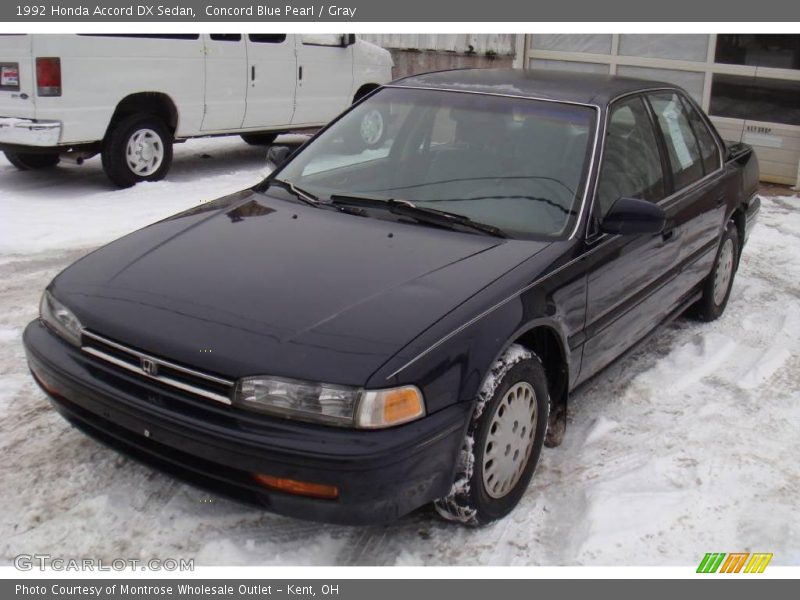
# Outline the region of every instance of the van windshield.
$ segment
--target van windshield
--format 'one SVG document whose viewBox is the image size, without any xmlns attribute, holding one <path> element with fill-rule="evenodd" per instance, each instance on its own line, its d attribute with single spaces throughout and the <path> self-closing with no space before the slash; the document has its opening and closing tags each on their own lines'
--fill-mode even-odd
<svg viewBox="0 0 800 600">
<path fill-rule="evenodd" d="M 322 201 L 343 195 L 407 202 L 415 206 L 464 216 L 475 222 L 490 225 L 514 237 L 555 238 L 566 236 L 573 228 L 580 206 L 592 144 L 596 111 L 591 107 L 555 102 L 482 94 L 402 88 L 384 88 L 343 116 L 292 159 L 279 172 L 276 177 L 311 193 Z"/>
</svg>

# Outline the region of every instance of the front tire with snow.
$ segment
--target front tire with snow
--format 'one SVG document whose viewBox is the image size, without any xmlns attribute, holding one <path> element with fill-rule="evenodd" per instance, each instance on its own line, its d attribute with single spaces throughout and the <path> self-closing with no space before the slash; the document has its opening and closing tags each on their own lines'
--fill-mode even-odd
<svg viewBox="0 0 800 600">
<path fill-rule="evenodd" d="M 512 345 L 495 363 L 480 390 L 475 410 L 459 457 L 454 484 L 449 494 L 435 502 L 435 508 L 443 518 L 474 526 L 484 525 L 506 516 L 519 502 L 527 488 L 537 465 L 546 433 L 549 409 L 548 387 L 544 369 L 538 357 L 522 346 Z"/>
<path fill-rule="evenodd" d="M 171 166 L 172 158 L 172 135 L 162 120 L 151 114 L 134 114 L 123 119 L 114 125 L 107 135 L 102 148 L 102 163 L 105 173 L 114 184 L 122 188 L 130 187 L 141 181 L 157 181 L 163 179 Z"/>
</svg>

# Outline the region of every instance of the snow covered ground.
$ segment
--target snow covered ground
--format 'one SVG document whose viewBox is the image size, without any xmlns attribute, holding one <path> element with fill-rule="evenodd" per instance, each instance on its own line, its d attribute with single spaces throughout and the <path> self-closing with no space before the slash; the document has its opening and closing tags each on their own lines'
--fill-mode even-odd
<svg viewBox="0 0 800 600">
<path fill-rule="evenodd" d="M 329 526 L 280 517 L 204 493 L 120 456 L 80 434 L 54 413 L 28 374 L 20 339 L 23 326 L 36 316 L 40 292 L 56 273 L 97 245 L 184 208 L 255 183 L 266 173 L 263 149 L 247 146 L 235 138 L 192 141 L 176 147 L 175 166 L 167 181 L 112 191 L 95 158 L 81 167 L 65 166 L 52 173 L 19 173 L 0 157 L 0 457 L 0 564 L 21 553 L 101 557 L 195 557 L 197 564 L 334 564 L 695 565 L 707 551 L 773 551 L 773 564 L 800 565 L 800 220 L 800 197 L 764 197 L 761 219 L 748 245 L 725 316 L 711 325 L 681 319 L 668 326 L 637 351 L 598 376 L 572 397 L 566 441 L 560 448 L 544 450 L 537 476 L 518 509 L 508 519 L 478 531 L 441 523 L 428 508 L 389 526 L 364 528 Z"/>
</svg>

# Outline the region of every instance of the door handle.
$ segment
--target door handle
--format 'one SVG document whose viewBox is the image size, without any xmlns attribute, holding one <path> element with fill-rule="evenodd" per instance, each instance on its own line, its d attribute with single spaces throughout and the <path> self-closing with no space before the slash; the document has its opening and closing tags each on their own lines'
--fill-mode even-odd
<svg viewBox="0 0 800 600">
<path fill-rule="evenodd" d="M 717 198 L 716 203 L 716 207 L 718 208 L 722 206 L 725 202 L 725 196 L 721 196 Z"/>
<path fill-rule="evenodd" d="M 255 81 L 256 72 L 255 69 L 255 65 L 251 65 L 251 81 Z"/>
<path fill-rule="evenodd" d="M 298 71 L 298 78 L 301 82 L 303 78 L 303 69 L 302 65 L 300 65 Z"/>
<path fill-rule="evenodd" d="M 664 241 L 668 241 L 674 237 L 674 228 L 670 228 L 670 229 L 663 230 L 661 234 L 662 238 Z"/>
</svg>

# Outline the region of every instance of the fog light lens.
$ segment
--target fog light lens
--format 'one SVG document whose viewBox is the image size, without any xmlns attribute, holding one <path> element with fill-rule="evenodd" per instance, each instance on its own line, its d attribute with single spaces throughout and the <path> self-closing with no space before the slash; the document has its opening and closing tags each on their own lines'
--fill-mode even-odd
<svg viewBox="0 0 800 600">
<path fill-rule="evenodd" d="M 338 488 L 335 486 L 324 484 L 304 482 L 296 480 L 276 477 L 270 475 L 255 473 L 253 476 L 254 481 L 267 488 L 292 494 L 322 499 L 333 500 L 338 498 L 339 494 Z"/>
<path fill-rule="evenodd" d="M 362 428 L 382 428 L 406 423 L 425 416 L 425 407 L 423 397 L 419 389 L 414 386 L 404 386 L 386 390 L 369 390 L 365 391 L 360 402 L 357 416 L 356 425 Z"/>
</svg>

